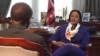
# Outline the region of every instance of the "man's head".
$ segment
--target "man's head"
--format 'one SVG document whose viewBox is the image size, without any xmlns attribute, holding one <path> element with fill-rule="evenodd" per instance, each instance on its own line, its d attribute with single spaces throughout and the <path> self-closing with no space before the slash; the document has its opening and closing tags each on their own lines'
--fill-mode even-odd
<svg viewBox="0 0 100 56">
<path fill-rule="evenodd" d="M 24 3 L 20 2 L 22 3 L 17 3 L 12 7 L 11 12 L 11 17 L 12 21 L 15 20 L 13 21 L 20 22 L 21 25 L 24 25 L 29 24 L 29 21 L 32 15 L 32 10 L 29 5 L 28 5 L 25 3 Z"/>
</svg>

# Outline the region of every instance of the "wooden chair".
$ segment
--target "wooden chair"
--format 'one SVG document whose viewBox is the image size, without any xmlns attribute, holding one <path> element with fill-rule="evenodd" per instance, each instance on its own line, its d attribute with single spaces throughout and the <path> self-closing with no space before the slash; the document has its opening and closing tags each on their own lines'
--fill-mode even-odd
<svg viewBox="0 0 100 56">
<path fill-rule="evenodd" d="M 26 40 L 24 40 L 23 38 L 9 38 L 9 37 L 0 37 L 0 56 L 4 56 L 4 54 L 7 54 L 5 56 L 7 55 L 7 56 L 11 56 L 12 55 L 12 56 L 15 56 L 16 55 L 16 56 L 35 56 L 36 55 L 36 56 L 46 56 L 44 55 L 44 50 L 43 47 L 40 44 L 34 43 L 34 42 L 26 41 Z M 17 54 L 14 54 L 14 51 L 15 51 L 15 53 L 17 53 Z M 25 51 L 21 53 L 21 51 Z M 10 54 L 10 52 L 13 52 Z M 13 53 L 14 55 L 12 55 Z M 21 55 L 18 55 L 21 54 Z M 16 49 L 16 51 L 15 50 Z M 3 53 L 4 52 L 4 54 Z M 13 48 L 12 47 L 13 47 Z M 5 48 L 6 48 L 6 49 Z M 8 49 L 7 49 L 8 48 Z M 12 48 L 12 49 L 11 48 Z M 7 50 L 6 49 L 7 49 Z M 6 50 L 6 51 L 5 51 Z M 17 52 L 18 52 L 18 53 Z M 2 55 L 1 55 L 2 54 Z"/>
</svg>

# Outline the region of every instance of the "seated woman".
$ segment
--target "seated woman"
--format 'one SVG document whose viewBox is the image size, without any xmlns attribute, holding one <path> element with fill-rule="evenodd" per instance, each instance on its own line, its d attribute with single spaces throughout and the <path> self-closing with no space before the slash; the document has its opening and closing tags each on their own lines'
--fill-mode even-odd
<svg viewBox="0 0 100 56">
<path fill-rule="evenodd" d="M 82 20 L 81 13 L 77 10 L 72 10 L 69 16 L 69 22 L 66 24 L 61 26 L 56 32 L 53 36 L 52 35 L 50 39 L 49 39 L 53 45 L 57 46 L 59 48 L 57 49 L 56 50 L 53 54 L 52 56 L 86 56 L 85 52 L 86 48 L 87 44 L 88 45 L 90 38 L 90 36 L 88 28 L 82 25 L 81 24 L 81 18 Z"/>
</svg>

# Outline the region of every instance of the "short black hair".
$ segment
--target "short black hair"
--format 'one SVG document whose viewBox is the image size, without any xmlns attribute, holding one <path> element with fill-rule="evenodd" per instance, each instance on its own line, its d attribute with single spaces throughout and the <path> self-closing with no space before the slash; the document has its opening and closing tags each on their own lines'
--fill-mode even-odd
<svg viewBox="0 0 100 56">
<path fill-rule="evenodd" d="M 28 23 L 28 22 L 32 15 L 32 10 L 28 4 L 22 2 L 18 2 L 20 3 L 17 3 L 12 7 L 11 12 L 11 19 L 17 21 L 21 21 L 21 23 L 22 25 L 26 23 Z"/>
<path fill-rule="evenodd" d="M 68 21 L 70 22 L 70 18 L 72 13 L 75 12 L 77 12 L 79 15 L 79 23 L 83 22 L 82 21 L 82 16 L 80 11 L 78 10 L 72 10 L 69 15 L 69 17 Z"/>
</svg>

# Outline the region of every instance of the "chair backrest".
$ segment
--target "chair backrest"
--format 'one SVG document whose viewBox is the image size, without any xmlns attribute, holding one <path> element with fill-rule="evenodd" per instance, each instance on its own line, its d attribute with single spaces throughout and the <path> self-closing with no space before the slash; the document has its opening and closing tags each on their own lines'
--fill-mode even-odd
<svg viewBox="0 0 100 56">
<path fill-rule="evenodd" d="M 15 55 L 18 56 L 36 56 L 34 55 L 39 56 L 44 56 L 44 49 L 40 44 L 28 41 L 27 41 L 22 38 L 18 38 L 4 37 L 0 37 L 0 56 L 4 56 L 5 53 L 6 55 L 5 56 L 7 55 L 8 56 L 9 53 L 9 56 L 11 56 L 12 55 L 13 56 L 13 53 L 14 55 L 15 56 Z M 8 51 L 5 51 L 5 47 L 7 50 Z M 14 54 L 14 52 L 15 51 L 16 54 Z M 19 55 L 20 52 L 21 55 Z M 2 53 L 5 52 L 4 54 Z M 11 51 L 11 55 L 10 53 Z M 18 51 L 18 55 L 17 53 Z M 23 53 L 23 51 L 24 51 L 24 52 Z"/>
</svg>

